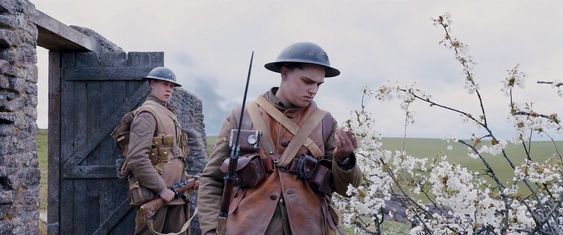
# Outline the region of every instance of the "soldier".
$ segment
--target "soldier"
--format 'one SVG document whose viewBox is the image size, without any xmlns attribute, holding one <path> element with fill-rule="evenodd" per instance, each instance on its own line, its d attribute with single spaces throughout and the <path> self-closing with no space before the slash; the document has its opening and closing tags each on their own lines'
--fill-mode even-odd
<svg viewBox="0 0 563 235">
<path fill-rule="evenodd" d="M 132 205 L 137 199 L 142 201 L 147 192 L 155 192 L 167 203 L 154 216 L 153 230 L 157 232 L 178 232 L 186 221 L 188 210 L 185 198 L 177 195 L 167 187 L 186 180 L 185 164 L 186 150 L 186 139 L 182 132 L 175 113 L 171 109 L 168 102 L 172 96 L 175 87 L 181 86 L 176 80 L 174 73 L 170 69 L 163 67 L 156 67 L 144 78 L 148 80 L 151 90 L 150 95 L 142 105 L 138 108 L 130 126 L 129 149 L 127 155 L 127 169 L 130 174 L 129 180 Z M 153 234 L 144 217 L 137 212 L 135 234 Z"/>
<path fill-rule="evenodd" d="M 262 169 L 250 174 L 254 176 L 264 172 L 263 179 L 253 186 L 238 181 L 239 187 L 233 189 L 226 225 L 226 234 L 334 234 L 339 232 L 339 221 L 338 214 L 331 205 L 331 197 L 332 191 L 345 196 L 348 185 L 358 186 L 361 180 L 361 172 L 356 163 L 354 151 L 357 147 L 355 136 L 351 131 L 337 128 L 337 123 L 329 113 L 318 108 L 313 100 L 325 77 L 334 77 L 340 74 L 339 70 L 331 67 L 326 52 L 315 43 L 301 42 L 289 46 L 282 51 L 276 61 L 265 64 L 265 68 L 281 74 L 281 86 L 272 88 L 253 102 L 250 102 L 244 112 L 242 128 L 263 131 L 262 144 L 258 153 Z M 228 163 L 230 134 L 232 129 L 237 129 L 241 111 L 238 107 L 225 120 L 212 154 L 200 180 L 198 196 L 199 220 L 201 229 L 204 234 L 216 234 L 217 230 L 217 221 L 223 189 L 224 161 Z M 239 179 L 247 178 L 242 171 L 237 171 Z M 239 160 L 237 168 L 245 169 L 244 162 Z"/>
</svg>

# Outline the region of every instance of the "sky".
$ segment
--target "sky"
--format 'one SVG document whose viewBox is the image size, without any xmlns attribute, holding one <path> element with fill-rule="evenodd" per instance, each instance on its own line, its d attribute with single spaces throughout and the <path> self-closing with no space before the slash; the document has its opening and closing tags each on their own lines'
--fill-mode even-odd
<svg viewBox="0 0 563 235">
<path fill-rule="evenodd" d="M 468 52 L 476 63 L 473 70 L 483 98 L 490 125 L 496 135 L 509 140 L 514 134 L 512 124 L 507 121 L 509 100 L 500 90 L 508 70 L 518 64 L 527 77 L 523 89 L 516 90 L 514 97 L 516 102 L 533 102 L 535 109 L 542 113 L 563 115 L 563 98 L 558 96 L 556 89 L 543 85 L 537 85 L 536 81 L 563 81 L 563 46 L 563 27 L 558 26 L 563 20 L 563 1 L 409 1 L 403 0 L 369 1 L 365 0 L 353 1 L 232 0 L 170 0 L 166 1 L 130 0 L 31 0 L 36 8 L 67 25 L 83 26 L 94 30 L 127 51 L 164 51 L 166 67 L 173 69 L 184 88 L 202 99 L 207 135 L 216 135 L 225 117 L 231 109 L 242 102 L 245 81 L 251 52 L 255 52 L 249 97 L 255 97 L 280 83 L 279 75 L 265 69 L 263 65 L 274 60 L 282 49 L 295 42 L 308 41 L 317 43 L 327 51 L 331 64 L 342 72 L 340 76 L 326 79 L 315 99 L 320 107 L 331 112 L 340 123 L 350 117 L 350 111 L 360 109 L 363 87 L 375 89 L 386 83 L 412 84 L 428 93 L 437 102 L 478 115 L 479 107 L 475 94 L 469 94 L 464 88 L 464 79 L 461 66 L 456 62 L 452 51 L 437 43 L 445 36 L 443 30 L 433 24 L 432 19 L 446 12 L 452 17 L 452 35 L 469 45 Z M 413 105 L 415 122 L 406 129 L 407 137 L 443 138 L 447 137 L 468 138 L 472 133 L 483 134 L 482 130 L 470 123 L 464 122 L 460 116 L 419 102 Z M 398 99 L 382 102 L 368 97 L 365 102 L 367 110 L 374 114 L 378 131 L 385 137 L 402 137 L 404 132 L 404 114 Z M 39 84 L 38 127 L 47 128 L 47 50 L 38 48 Z M 553 135 L 556 139 L 563 139 L 563 135 L 561 130 Z"/>
</svg>

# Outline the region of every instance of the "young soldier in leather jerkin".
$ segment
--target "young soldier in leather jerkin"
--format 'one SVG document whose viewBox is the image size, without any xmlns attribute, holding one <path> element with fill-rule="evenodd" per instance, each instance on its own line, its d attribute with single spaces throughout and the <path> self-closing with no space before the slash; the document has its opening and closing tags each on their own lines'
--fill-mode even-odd
<svg viewBox="0 0 563 235">
<path fill-rule="evenodd" d="M 153 227 L 156 232 L 178 232 L 187 219 L 187 205 L 182 197 L 175 197 L 175 193 L 167 188 L 174 184 L 186 180 L 185 163 L 185 143 L 176 114 L 171 111 L 168 102 L 172 95 L 174 88 L 181 86 L 176 80 L 175 76 L 170 69 L 162 67 L 156 67 L 144 78 L 149 80 L 151 94 L 143 104 L 136 110 L 136 114 L 131 123 L 130 130 L 129 149 L 127 155 L 127 171 L 132 174 L 129 175 L 130 194 L 134 194 L 136 189 L 144 187 L 154 192 L 167 203 L 155 213 Z M 137 212 L 135 234 L 152 234 L 145 221 Z M 135 194 L 129 197 L 137 197 Z"/>
<path fill-rule="evenodd" d="M 330 65 L 326 52 L 316 44 L 304 42 L 291 45 L 282 51 L 276 61 L 265 65 L 267 69 L 281 74 L 281 82 L 279 88 L 275 87 L 248 104 L 243 117 L 242 129 L 259 130 L 263 132 L 261 148 L 255 153 L 259 155 L 266 176 L 256 185 L 250 186 L 243 183 L 233 189 L 226 225 L 226 234 L 338 234 L 338 213 L 331 207 L 331 194 L 335 192 L 344 196 L 348 185 L 358 186 L 361 180 L 361 173 L 356 163 L 354 152 L 357 146 L 355 137 L 352 132 L 337 128 L 337 123 L 330 114 L 319 109 L 313 100 L 325 77 L 334 77 L 341 73 Z M 225 120 L 212 154 L 200 180 L 198 196 L 199 222 L 203 234 L 216 234 L 217 218 L 220 207 L 224 184 L 223 179 L 225 169 L 221 170 L 221 166 L 229 155 L 230 134 L 232 129 L 237 129 L 241 111 L 238 107 Z M 294 151 L 289 151 L 292 141 L 298 138 L 300 130 L 307 128 L 308 123 L 316 123 L 311 126 L 307 141 L 298 144 Z M 296 153 L 286 159 L 292 160 L 286 165 L 282 164 L 285 150 Z M 239 161 L 237 169 L 242 167 L 247 162 Z M 316 117 L 319 122 L 309 122 Z M 236 174 L 247 174 L 242 171 Z"/>
</svg>

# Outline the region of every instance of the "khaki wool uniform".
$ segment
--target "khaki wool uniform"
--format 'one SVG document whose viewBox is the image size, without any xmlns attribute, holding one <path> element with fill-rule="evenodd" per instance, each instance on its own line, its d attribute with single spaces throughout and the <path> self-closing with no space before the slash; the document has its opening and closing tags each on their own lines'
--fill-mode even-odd
<svg viewBox="0 0 563 235">
<path fill-rule="evenodd" d="M 184 170 L 185 165 L 183 153 L 178 143 L 180 142 L 181 130 L 176 115 L 167 106 L 167 104 L 159 100 L 153 96 L 149 96 L 139 109 L 132 122 L 130 128 L 130 136 L 129 149 L 127 155 L 127 168 L 130 173 L 129 181 L 130 185 L 136 182 L 145 187 L 151 190 L 157 194 L 167 187 L 179 182 L 186 180 L 187 176 Z M 188 211 L 187 204 L 182 198 L 175 198 L 156 212 L 153 223 L 155 232 L 179 232 L 186 220 Z M 170 135 L 174 137 L 171 150 L 164 154 L 168 154 L 168 160 L 157 166 L 163 172 L 159 173 L 149 158 L 149 152 L 153 143 L 153 137 Z M 135 234 L 152 234 L 144 222 L 143 224 L 139 214 L 137 212 Z"/>
<path fill-rule="evenodd" d="M 253 188 L 234 188 L 228 216 L 226 234 L 297 234 L 315 235 L 320 234 L 333 234 L 337 233 L 336 227 L 339 223 L 337 213 L 331 205 L 330 195 L 322 196 L 316 193 L 303 181 L 294 174 L 275 168 L 260 185 Z M 222 173 L 219 168 L 225 159 L 229 157 L 230 151 L 228 146 L 230 130 L 238 128 L 240 108 L 231 113 L 226 119 L 220 132 L 214 150 L 202 175 L 198 192 L 199 223 L 203 234 L 215 232 L 217 224 L 217 218 L 220 208 L 224 182 Z M 308 137 L 324 152 L 324 158 L 330 160 L 336 145 L 334 136 L 337 123 L 328 113 Z M 355 163 L 355 156 L 351 154 L 351 161 L 343 167 L 332 160 L 332 170 L 336 193 L 344 195 L 349 184 L 356 186 L 361 182 L 361 171 Z M 278 88 L 273 88 L 262 96 L 286 116 L 300 126 L 318 109 L 313 101 L 307 108 L 290 107 L 284 106 L 275 94 Z M 266 125 L 270 127 L 271 138 L 275 146 L 274 156 L 279 158 L 293 138 L 292 134 L 260 108 L 260 113 Z M 296 156 L 304 154 L 313 155 L 302 145 Z M 260 151 L 263 158 L 267 151 Z"/>
</svg>

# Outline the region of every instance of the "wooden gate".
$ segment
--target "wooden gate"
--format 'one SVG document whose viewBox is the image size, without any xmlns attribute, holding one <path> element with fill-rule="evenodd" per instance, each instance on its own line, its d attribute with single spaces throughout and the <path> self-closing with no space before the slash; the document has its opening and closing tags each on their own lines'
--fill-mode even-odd
<svg viewBox="0 0 563 235">
<path fill-rule="evenodd" d="M 135 210 L 128 205 L 125 181 L 116 178 L 115 161 L 117 157 L 115 146 L 109 134 L 124 114 L 141 104 L 149 90 L 148 86 L 142 79 L 152 68 L 163 65 L 163 52 L 139 52 L 100 54 L 88 52 L 50 52 L 49 57 L 49 121 L 49 167 L 48 230 L 49 234 L 133 234 Z"/>
</svg>

